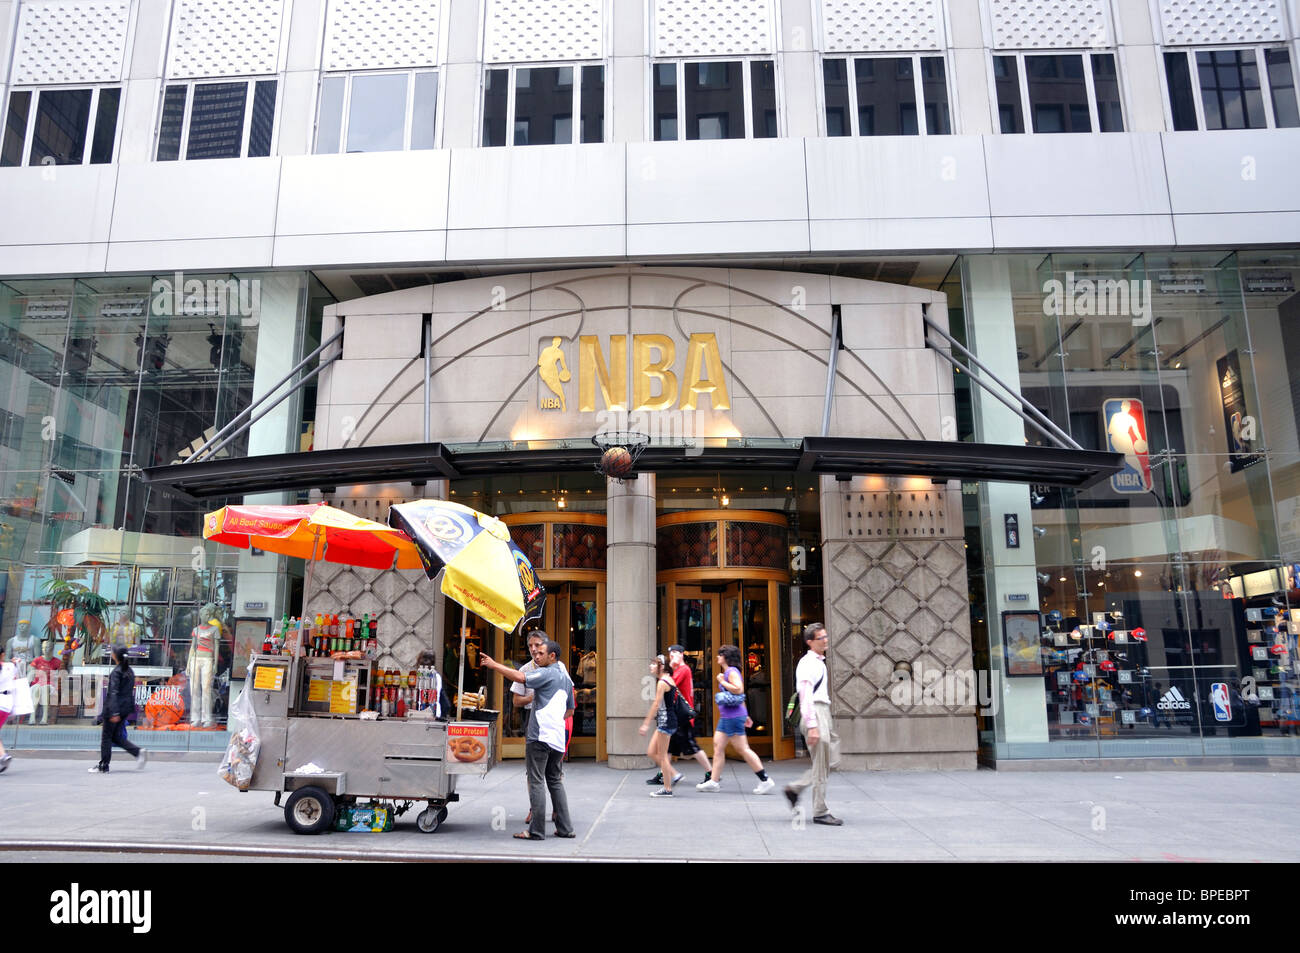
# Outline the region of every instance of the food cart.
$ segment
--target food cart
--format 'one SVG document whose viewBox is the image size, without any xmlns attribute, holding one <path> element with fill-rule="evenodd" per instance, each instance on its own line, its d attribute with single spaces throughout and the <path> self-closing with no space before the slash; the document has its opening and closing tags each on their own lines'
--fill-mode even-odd
<svg viewBox="0 0 1300 953">
<path fill-rule="evenodd" d="M 485 775 L 498 761 L 494 712 L 463 708 L 463 660 L 456 711 L 435 713 L 434 708 L 417 706 L 401 717 L 379 714 L 376 661 L 359 651 L 334 652 L 322 658 L 308 655 L 309 635 L 300 624 L 280 654 L 254 654 L 240 702 L 245 725 L 235 733 L 221 773 L 241 790 L 273 791 L 290 828 L 301 834 L 330 830 L 339 812 L 363 799 L 393 803 L 397 817 L 419 802 L 428 802 L 415 821 L 419 830 L 432 834 L 447 817 L 447 806 L 458 799 L 454 785 L 459 775 Z M 463 605 L 470 600 L 496 624 L 514 626 L 541 611 L 545 593 L 536 583 L 530 565 L 497 520 L 456 504 L 431 501 L 411 505 L 412 534 L 323 506 L 290 507 L 231 506 L 206 516 L 205 538 L 290 554 L 303 554 L 309 538 L 311 557 L 377 568 L 424 568 L 431 578 L 443 574 L 443 590 Z M 503 543 L 515 594 L 492 571 L 506 565 L 486 553 L 492 542 L 477 544 L 466 568 L 450 566 L 462 548 L 480 534 L 487 540 Z M 445 525 L 455 525 L 463 545 L 431 547 L 419 538 L 432 524 L 447 536 Z M 453 524 L 442 524 L 438 507 L 452 511 Z"/>
</svg>

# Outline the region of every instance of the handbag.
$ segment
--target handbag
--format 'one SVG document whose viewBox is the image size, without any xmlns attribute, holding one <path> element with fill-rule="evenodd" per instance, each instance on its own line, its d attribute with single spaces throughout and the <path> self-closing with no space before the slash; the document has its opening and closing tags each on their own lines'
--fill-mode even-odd
<svg viewBox="0 0 1300 953">
<path fill-rule="evenodd" d="M 788 702 L 786 710 L 786 724 L 791 734 L 797 733 L 802 726 L 802 713 L 797 689 Z M 819 689 L 825 678 L 824 672 L 812 689 L 813 694 Z"/>
<path fill-rule="evenodd" d="M 715 693 L 715 700 L 719 706 L 736 706 L 745 703 L 745 694 L 738 694 L 723 690 Z"/>
<path fill-rule="evenodd" d="M 679 726 L 693 721 L 696 716 L 696 712 L 681 693 L 674 687 L 675 700 L 674 698 L 674 709 Z"/>
</svg>

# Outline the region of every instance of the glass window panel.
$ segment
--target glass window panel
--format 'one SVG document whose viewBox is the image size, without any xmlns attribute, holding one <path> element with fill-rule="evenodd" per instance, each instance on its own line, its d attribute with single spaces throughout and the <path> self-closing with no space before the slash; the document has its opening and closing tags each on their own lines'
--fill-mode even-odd
<svg viewBox="0 0 1300 953">
<path fill-rule="evenodd" d="M 89 122 L 92 90 L 46 90 L 39 92 L 29 164 L 46 164 L 46 159 L 53 159 L 52 164 L 81 164 L 84 156 Z"/>
<path fill-rule="evenodd" d="M 183 127 L 183 121 L 188 91 L 188 85 L 173 85 L 166 88 L 156 158 L 161 161 L 178 160 Z"/>
<path fill-rule="evenodd" d="M 16 91 L 11 94 L 4 132 L 3 145 L 0 149 L 0 166 L 17 166 L 22 164 L 22 152 L 27 129 L 31 95 L 31 91 Z"/>
<path fill-rule="evenodd" d="M 1093 54 L 1091 58 L 1094 85 L 1099 121 L 1099 132 L 1122 132 L 1124 128 L 1118 79 L 1116 72 L 1114 56 L 1110 54 Z"/>
<path fill-rule="evenodd" d="M 942 57 L 922 57 L 920 61 L 923 94 L 925 103 L 927 132 L 931 134 L 951 134 L 950 116 L 944 62 Z"/>
<path fill-rule="evenodd" d="M 1024 128 L 1017 62 L 1015 56 L 994 56 L 993 63 L 999 116 L 1000 130 L 1003 134 L 1016 134 L 1024 132 Z"/>
<path fill-rule="evenodd" d="M 859 134 L 864 135 L 918 135 L 915 88 L 911 58 L 855 59 L 855 78 L 859 115 Z"/>
<path fill-rule="evenodd" d="M 604 66 L 586 66 L 582 68 L 581 91 L 581 122 L 580 139 L 582 143 L 596 143 L 604 141 Z"/>
<path fill-rule="evenodd" d="M 745 138 L 744 92 L 740 62 L 727 62 L 689 63 L 685 67 L 685 90 L 686 136 L 687 140 Z"/>
<path fill-rule="evenodd" d="M 194 88 L 194 97 L 189 124 L 189 134 L 186 151 L 186 159 L 225 158 L 239 158 L 241 153 L 248 86 L 247 82 L 198 84 Z"/>
<path fill-rule="evenodd" d="M 654 141 L 669 141 L 678 139 L 677 124 L 677 64 L 673 63 L 654 64 L 653 70 L 654 76 L 653 107 L 654 113 Z"/>
<path fill-rule="evenodd" d="M 1284 49 L 1264 51 L 1276 126 L 1283 128 L 1300 126 L 1300 114 L 1297 110 L 1297 101 L 1293 75 L 1288 51 Z"/>
<path fill-rule="evenodd" d="M 1034 120 L 1034 131 L 1038 133 L 1067 132 L 1091 132 L 1086 84 L 1082 74 L 1082 57 L 1077 55 L 1026 55 L 1025 61 L 1030 107 Z"/>
<path fill-rule="evenodd" d="M 543 68 L 521 68 L 516 71 L 515 94 L 515 145 L 555 144 L 572 142 L 573 87 L 572 78 L 572 67 L 547 67 Z"/>
<path fill-rule="evenodd" d="M 353 76 L 351 82 L 351 97 L 348 110 L 347 153 L 401 150 L 404 145 L 408 76 L 403 74 Z"/>
<path fill-rule="evenodd" d="M 777 119 L 774 65 L 772 61 L 763 60 L 751 62 L 751 86 L 753 133 L 754 138 L 773 138 L 777 136 Z"/>
<path fill-rule="evenodd" d="M 346 80 L 342 75 L 324 78 L 321 85 L 320 104 L 317 128 L 317 138 L 315 152 L 319 154 L 337 153 L 340 147 L 343 104 Z"/>
<path fill-rule="evenodd" d="M 485 78 L 483 132 L 483 145 L 491 147 L 506 145 L 506 117 L 508 94 L 507 86 L 509 71 L 505 69 L 495 69 L 486 71 Z"/>
<path fill-rule="evenodd" d="M 833 137 L 850 135 L 848 85 L 846 61 L 842 59 L 828 59 L 823 61 L 823 76 L 825 99 L 827 135 Z"/>
<path fill-rule="evenodd" d="M 92 164 L 110 163 L 112 159 L 121 92 L 120 88 L 106 88 L 100 90 L 90 160 Z"/>
<path fill-rule="evenodd" d="M 1171 52 L 1164 55 L 1173 127 L 1175 131 L 1197 130 L 1197 121 L 1187 55 L 1183 52 Z"/>
<path fill-rule="evenodd" d="M 436 72 L 423 72 L 415 75 L 414 98 L 412 114 L 411 149 L 433 149 L 435 140 L 437 88 L 438 78 Z"/>
<path fill-rule="evenodd" d="M 1197 53 L 1198 70 L 1201 81 L 1201 93 L 1207 129 L 1265 128 L 1266 121 L 1254 50 L 1227 50 L 1223 51 L 1202 51 Z"/>
<path fill-rule="evenodd" d="M 271 155 L 271 150 L 277 90 L 277 80 L 262 80 L 255 83 L 254 99 L 249 136 L 248 155 L 254 157 L 265 157 Z"/>
</svg>

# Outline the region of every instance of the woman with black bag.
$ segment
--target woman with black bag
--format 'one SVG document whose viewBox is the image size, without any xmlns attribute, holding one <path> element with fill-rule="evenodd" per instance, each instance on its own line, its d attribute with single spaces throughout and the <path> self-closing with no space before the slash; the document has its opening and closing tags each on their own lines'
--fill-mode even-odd
<svg viewBox="0 0 1300 953">
<path fill-rule="evenodd" d="M 654 731 L 647 749 L 647 754 L 663 773 L 663 788 L 652 793 L 652 797 L 673 797 L 672 785 L 683 779 L 683 775 L 674 771 L 668 751 L 669 740 L 678 728 L 677 702 L 678 694 L 676 686 L 669 673 L 667 661 L 663 655 L 658 655 L 650 664 L 650 671 L 656 682 L 654 698 L 645 719 L 639 729 L 640 734 L 645 735 L 654 721 Z"/>
<path fill-rule="evenodd" d="M 128 663 L 126 646 L 113 646 L 112 657 L 117 665 L 110 674 L 102 713 L 101 758 L 99 763 L 89 769 L 89 773 L 108 773 L 113 745 L 121 747 L 137 759 L 137 768 L 142 770 L 146 766 L 148 752 L 136 746 L 128 739 L 126 731 L 127 718 L 135 709 L 134 691 L 135 675 Z"/>
</svg>

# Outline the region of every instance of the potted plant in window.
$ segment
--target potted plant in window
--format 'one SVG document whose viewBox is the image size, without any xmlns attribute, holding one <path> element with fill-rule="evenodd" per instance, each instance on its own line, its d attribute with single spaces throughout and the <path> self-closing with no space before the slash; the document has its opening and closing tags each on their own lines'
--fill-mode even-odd
<svg viewBox="0 0 1300 953">
<path fill-rule="evenodd" d="M 84 640 L 90 647 L 87 658 L 94 658 L 98 648 L 104 644 L 107 628 L 105 616 L 109 608 L 109 600 L 81 584 L 60 579 L 51 579 L 44 585 L 44 593 L 50 602 L 50 617 L 45 626 L 48 637 L 64 642 L 62 654 L 68 656 Z"/>
</svg>

